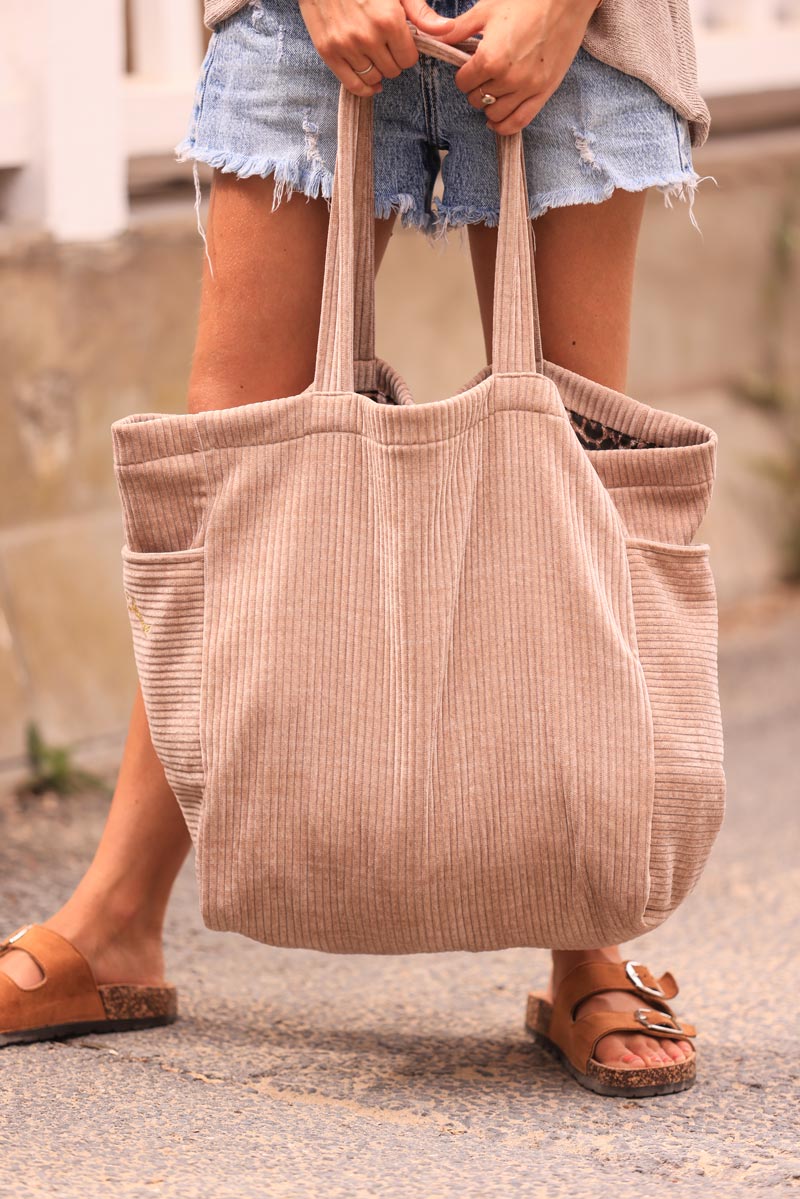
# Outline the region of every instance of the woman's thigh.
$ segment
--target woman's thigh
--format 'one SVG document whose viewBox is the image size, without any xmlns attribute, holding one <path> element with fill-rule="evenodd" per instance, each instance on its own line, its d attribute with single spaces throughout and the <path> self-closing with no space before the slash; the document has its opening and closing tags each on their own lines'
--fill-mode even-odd
<svg viewBox="0 0 800 1199">
<path fill-rule="evenodd" d="M 605 202 L 552 208 L 534 220 L 536 281 L 544 357 L 613 389 L 625 390 L 630 338 L 631 311 L 636 251 L 646 193 L 617 190 Z M 491 357 L 492 305 L 497 229 L 478 224 L 469 226 L 470 247 L 487 351 Z"/>
<path fill-rule="evenodd" d="M 326 200 L 295 193 L 273 210 L 274 180 L 257 177 L 238 179 L 234 175 L 214 173 L 206 234 L 213 275 L 207 259 L 204 265 L 196 343 L 189 386 L 188 411 L 229 407 L 298 393 L 312 381 L 314 374 L 329 215 Z M 379 267 L 391 235 L 395 217 L 375 221 L 375 262 Z"/>
<path fill-rule="evenodd" d="M 190 392 L 192 407 L 212 407 L 294 393 L 307 385 L 313 373 L 330 195 L 335 157 L 339 84 L 314 49 L 294 0 L 271 0 L 224 21 L 214 33 L 200 78 L 189 132 L 178 151 L 216 167 L 208 245 L 216 274 L 204 278 L 199 332 Z M 695 183 L 686 122 L 641 81 L 603 64 L 580 48 L 562 84 L 523 134 L 529 199 L 537 240 L 537 274 L 546 355 L 612 386 L 623 385 L 627 361 L 634 254 L 646 189 L 657 187 L 666 195 L 692 199 Z M 375 215 L 379 253 L 388 239 L 392 214 L 433 236 L 455 225 L 469 224 L 482 309 L 488 311 L 499 204 L 495 135 L 454 85 L 454 68 L 430 59 L 387 81 L 375 102 Z M 434 194 L 441 152 L 442 195 Z M 445 9 L 457 0 L 437 0 Z"/>
</svg>

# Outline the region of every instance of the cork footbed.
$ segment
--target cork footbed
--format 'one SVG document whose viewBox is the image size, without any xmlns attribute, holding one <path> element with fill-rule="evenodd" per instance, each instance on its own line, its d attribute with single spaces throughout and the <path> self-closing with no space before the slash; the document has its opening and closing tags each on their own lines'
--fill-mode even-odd
<svg viewBox="0 0 800 1199">
<path fill-rule="evenodd" d="M 690 1088 L 696 1082 L 696 1051 L 692 1051 L 692 1058 L 667 1065 L 642 1069 L 614 1068 L 604 1065 L 592 1058 L 585 1074 L 578 1070 L 559 1046 L 549 1038 L 549 1033 L 552 1005 L 541 996 L 531 992 L 528 998 L 526 1028 L 543 1048 L 557 1059 L 584 1088 L 605 1096 L 632 1097 L 646 1097 L 674 1093 Z"/>
<path fill-rule="evenodd" d="M 141 986 L 114 984 L 97 986 L 106 1012 L 107 1020 L 133 1020 L 163 1023 L 172 1022 L 177 1016 L 177 993 L 175 987 L 169 985 L 159 986 Z"/>
<path fill-rule="evenodd" d="M 173 986 L 116 985 L 99 985 L 97 989 L 105 1011 L 105 1019 L 62 1023 L 16 1030 L 0 1031 L 0 1047 L 100 1033 L 132 1031 L 164 1026 L 177 1020 L 177 989 Z"/>
<path fill-rule="evenodd" d="M 154 985 L 128 984 L 97 984 L 92 968 L 81 952 L 66 938 L 44 925 L 25 925 L 0 943 L 0 958 L 9 952 L 21 952 L 27 955 L 39 970 L 40 979 L 35 984 L 23 987 L 8 973 L 0 971 L 0 1047 L 88 1034 L 144 1029 L 169 1024 L 177 1018 L 177 990 L 169 983 Z"/>
</svg>

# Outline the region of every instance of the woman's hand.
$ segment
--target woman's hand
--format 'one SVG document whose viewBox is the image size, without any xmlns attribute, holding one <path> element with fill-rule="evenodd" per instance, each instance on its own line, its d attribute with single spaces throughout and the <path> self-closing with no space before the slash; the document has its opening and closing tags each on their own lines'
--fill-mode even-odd
<svg viewBox="0 0 800 1199">
<path fill-rule="evenodd" d="M 320 56 L 348 90 L 359 96 L 373 96 L 381 90 L 380 84 L 383 77 L 395 78 L 406 68 L 417 62 L 418 54 L 407 23 L 410 18 L 416 25 L 425 20 L 425 31 L 441 39 L 456 24 L 455 20 L 440 17 L 422 0 L 299 0 L 299 7 L 309 34 Z M 369 66 L 365 74 L 359 73 Z"/>
<path fill-rule="evenodd" d="M 424 13 L 412 18 L 421 30 L 451 44 L 482 32 L 481 43 L 469 62 L 456 71 L 455 81 L 474 107 L 486 112 L 488 127 L 501 134 L 513 134 L 529 124 L 560 84 L 583 40 L 589 20 L 598 4 L 597 0 L 478 0 L 473 7 L 452 21 L 450 29 L 444 33 L 434 28 Z M 486 107 L 480 102 L 483 94 L 496 96 L 496 102 Z"/>
</svg>

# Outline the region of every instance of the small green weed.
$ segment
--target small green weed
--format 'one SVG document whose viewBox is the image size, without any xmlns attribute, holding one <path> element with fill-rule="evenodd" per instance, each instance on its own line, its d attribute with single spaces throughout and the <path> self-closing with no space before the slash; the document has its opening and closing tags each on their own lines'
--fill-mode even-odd
<svg viewBox="0 0 800 1199">
<path fill-rule="evenodd" d="M 15 788 L 19 798 L 39 797 L 49 794 L 65 797 L 87 791 L 110 793 L 108 785 L 102 778 L 75 765 L 69 748 L 47 744 L 36 724 L 32 722 L 27 725 L 26 738 L 26 754 L 30 774 Z"/>
</svg>

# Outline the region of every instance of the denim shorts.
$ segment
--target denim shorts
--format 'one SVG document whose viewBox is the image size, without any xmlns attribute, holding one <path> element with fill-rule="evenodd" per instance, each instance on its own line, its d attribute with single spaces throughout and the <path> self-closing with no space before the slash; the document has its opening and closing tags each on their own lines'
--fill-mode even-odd
<svg viewBox="0 0 800 1199">
<path fill-rule="evenodd" d="M 192 159 L 241 177 L 275 175 L 273 207 L 294 191 L 330 199 L 335 159 L 339 81 L 319 56 L 307 31 L 296 0 L 250 0 L 250 4 L 214 28 L 202 68 L 187 136 L 176 149 L 179 159 Z M 658 187 L 669 206 L 673 198 L 688 200 L 692 224 L 698 226 L 691 209 L 699 177 L 693 168 L 688 123 L 645 83 L 602 62 L 580 47 L 558 89 L 523 131 L 531 219 L 556 206 L 604 202 L 617 187 L 632 191 Z M 448 227 L 473 223 L 498 224 L 499 208 L 496 136 L 454 82 L 456 68 L 424 54 L 395 79 L 384 78 L 382 92 L 375 97 L 375 213 L 379 218 L 398 212 L 401 222 L 436 236 Z M 455 16 L 469 8 L 473 0 L 434 0 L 433 7 L 444 16 Z M 434 193 L 441 176 L 441 194 Z"/>
</svg>

